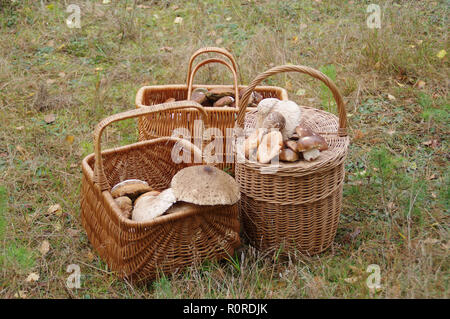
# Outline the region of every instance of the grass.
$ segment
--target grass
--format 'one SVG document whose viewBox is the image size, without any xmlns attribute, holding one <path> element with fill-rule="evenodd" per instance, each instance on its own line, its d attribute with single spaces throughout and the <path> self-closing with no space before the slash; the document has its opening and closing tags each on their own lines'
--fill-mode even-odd
<svg viewBox="0 0 450 319">
<path fill-rule="evenodd" d="M 63 1 L 9 1 L 1 0 L 0 7 L 0 219 L 1 258 L 0 297 L 12 299 L 20 290 L 29 298 L 400 298 L 448 298 L 449 201 L 448 140 L 449 129 L 448 56 L 438 57 L 440 50 L 449 51 L 447 32 L 448 1 L 378 1 L 382 14 L 381 29 L 368 30 L 366 8 L 370 1 L 227 1 L 211 0 L 198 2 L 172 1 L 115 1 L 105 6 L 99 1 L 76 1 L 81 10 L 81 29 L 70 29 L 64 24 L 68 15 Z M 92 250 L 80 222 L 81 159 L 92 151 L 92 132 L 95 125 L 107 115 L 133 108 L 135 95 L 140 86 L 184 82 L 188 58 L 197 48 L 218 44 L 232 51 L 238 61 L 241 83 L 248 83 L 256 75 L 274 65 L 290 63 L 312 66 L 333 78 L 344 96 L 352 141 L 347 161 L 342 214 L 335 242 L 326 252 L 314 257 L 294 255 L 287 259 L 262 255 L 245 244 L 229 260 L 205 263 L 141 286 L 133 286 L 116 278 Z M 269 78 L 266 83 L 287 88 L 291 98 L 301 104 L 334 110 L 330 96 L 323 86 L 307 77 L 289 73 Z M 136 121 L 130 120 L 107 129 L 103 149 L 131 143 L 137 139 Z M 229 83 L 230 77 L 224 68 L 212 67 L 198 72 L 195 83 Z M 380 265 L 382 289 L 373 292 L 366 286 L 367 267 L 372 264 Z M 65 286 L 70 263 L 81 266 L 81 288 L 68 290 Z M 38 250 L 45 239 L 50 242 L 50 250 L 44 255 Z M 41 277 L 36 283 L 24 281 L 32 271 Z M 62 207 L 57 213 L 47 213 L 54 203 Z M 55 114 L 55 122 L 47 124 L 44 117 Z M 177 16 L 184 18 L 182 25 L 172 23 Z"/>
</svg>

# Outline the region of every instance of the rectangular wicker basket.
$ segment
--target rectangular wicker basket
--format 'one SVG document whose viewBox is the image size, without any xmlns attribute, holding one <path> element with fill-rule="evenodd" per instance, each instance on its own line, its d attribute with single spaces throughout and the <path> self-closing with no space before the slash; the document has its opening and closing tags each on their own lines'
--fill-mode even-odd
<svg viewBox="0 0 450 319">
<path fill-rule="evenodd" d="M 161 216 L 147 222 L 138 222 L 124 218 L 110 192 L 111 187 L 121 181 L 128 179 L 138 179 L 146 181 L 153 189 L 161 191 L 169 187 L 173 176 L 181 169 L 193 164 L 181 162 L 177 164 L 172 161 L 171 152 L 176 143 L 181 143 L 183 149 L 191 151 L 192 156 L 201 156 L 201 151 L 188 141 L 172 137 L 162 137 L 108 150 L 102 151 L 100 145 L 102 130 L 111 123 L 125 119 L 186 108 L 196 108 L 202 116 L 206 116 L 204 109 L 198 103 L 185 101 L 171 103 L 133 110 L 110 116 L 99 123 L 94 133 L 94 141 L 95 153 L 88 155 L 82 162 L 83 173 L 81 195 L 81 220 L 91 243 L 100 256 L 117 275 L 135 281 L 154 279 L 160 273 L 168 274 L 193 264 L 200 263 L 206 259 L 219 259 L 230 256 L 240 244 L 239 234 L 238 208 L 237 204 L 225 206 L 200 206 L 171 214 Z"/>
<path fill-rule="evenodd" d="M 194 53 L 190 59 L 188 66 L 187 84 L 145 86 L 139 89 L 137 93 L 135 102 L 137 108 L 163 103 L 169 98 L 173 98 L 178 101 L 189 99 L 193 89 L 200 87 L 208 89 L 221 88 L 234 89 L 238 92 L 247 86 L 238 85 L 237 70 L 237 66 L 234 58 L 226 49 L 211 47 L 200 49 Z M 200 118 L 197 111 L 192 109 L 184 109 L 182 110 L 162 112 L 157 114 L 153 114 L 139 119 L 139 140 L 146 140 L 163 136 L 170 136 L 176 128 L 186 128 L 190 131 L 191 137 L 191 142 L 194 142 L 194 121 Z M 232 139 L 232 130 L 226 130 L 234 127 L 239 109 L 238 107 L 205 107 L 210 127 L 219 128 L 224 137 L 223 152 L 217 155 L 222 156 L 223 162 L 218 165 L 219 168 L 227 168 L 234 173 L 234 163 L 225 163 L 227 154 L 233 154 L 232 144 L 225 142 Z M 200 67 L 210 63 L 219 63 L 225 65 L 233 73 L 234 81 L 234 85 L 193 85 L 193 77 Z M 282 88 L 273 86 L 257 86 L 254 90 L 259 93 L 265 98 L 274 97 L 284 101 L 288 99 L 286 90 Z M 231 65 L 223 60 L 215 59 L 204 60 L 193 68 L 193 62 L 196 57 L 207 52 L 213 52 L 221 54 L 225 56 L 231 61 Z M 246 108 L 247 112 L 255 108 Z"/>
</svg>

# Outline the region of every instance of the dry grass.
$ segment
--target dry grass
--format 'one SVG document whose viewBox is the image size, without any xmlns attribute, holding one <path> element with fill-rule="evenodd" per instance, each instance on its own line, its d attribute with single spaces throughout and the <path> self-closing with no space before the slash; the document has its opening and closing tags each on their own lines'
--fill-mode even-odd
<svg viewBox="0 0 450 319">
<path fill-rule="evenodd" d="M 382 11 L 382 29 L 370 30 L 366 25 L 368 1 L 203 1 L 197 4 L 178 1 L 115 1 L 109 6 L 80 0 L 82 29 L 70 29 L 64 24 L 66 1 L 0 1 L 0 250 L 0 297 L 9 298 L 20 295 L 32 298 L 168 298 L 448 298 L 448 216 L 449 210 L 448 135 L 449 131 L 448 56 L 441 59 L 437 55 L 440 50 L 449 50 L 447 31 L 448 2 L 444 1 L 378 1 Z M 327 251 L 315 257 L 295 256 L 285 260 L 260 255 L 245 244 L 230 260 L 200 265 L 143 286 L 134 286 L 116 279 L 92 250 L 79 219 L 80 162 L 92 149 L 92 132 L 94 125 L 107 115 L 132 108 L 137 89 L 144 84 L 184 83 L 187 59 L 197 48 L 217 43 L 234 53 L 239 63 L 242 82 L 247 84 L 255 75 L 273 65 L 288 63 L 308 65 L 336 75 L 336 82 L 346 99 L 352 141 L 344 190 L 344 208 L 335 244 Z M 327 105 L 327 93 L 314 81 L 294 73 L 271 78 L 267 83 L 287 87 L 292 98 L 305 105 Z M 136 141 L 136 123 L 129 121 L 109 129 L 104 148 Z M 199 72 L 195 82 L 227 83 L 231 80 L 225 69 L 212 67 Z M 373 292 L 366 285 L 366 267 L 377 263 L 381 269 L 381 291 Z M 82 288 L 70 290 L 65 287 L 67 265 L 80 264 Z M 44 240 L 50 241 L 50 250 L 44 257 L 38 249 Z M 36 283 L 24 281 L 32 271 L 41 277 Z M 47 214 L 48 207 L 60 203 L 62 212 Z M 45 124 L 44 115 L 56 114 L 55 123 Z M 176 16 L 184 17 L 182 26 L 172 23 Z M 305 89 L 306 95 L 295 96 L 299 89 Z"/>
</svg>

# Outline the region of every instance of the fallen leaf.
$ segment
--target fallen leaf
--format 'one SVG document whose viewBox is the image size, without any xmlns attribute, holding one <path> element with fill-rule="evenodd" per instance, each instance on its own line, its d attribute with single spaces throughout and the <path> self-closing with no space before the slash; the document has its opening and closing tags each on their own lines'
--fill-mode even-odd
<svg viewBox="0 0 450 319">
<path fill-rule="evenodd" d="M 183 20 L 183 19 L 184 18 L 180 17 L 177 16 L 174 21 L 174 24 L 182 24 Z"/>
<path fill-rule="evenodd" d="M 60 204 L 56 204 L 52 205 L 48 208 L 47 213 L 48 215 L 57 214 L 55 215 L 60 215 L 62 210 Z"/>
<path fill-rule="evenodd" d="M 79 230 L 70 228 L 66 230 L 68 231 L 67 232 L 70 236 L 75 237 L 79 235 Z"/>
<path fill-rule="evenodd" d="M 231 21 L 232 18 L 231 17 L 227 17 L 226 20 L 227 21 Z"/>
<path fill-rule="evenodd" d="M 60 72 L 59 71 L 58 76 L 62 78 L 65 77 L 66 73 L 65 75 L 65 72 Z"/>
<path fill-rule="evenodd" d="M 161 47 L 160 50 L 166 52 L 171 52 L 173 51 L 173 47 L 165 46 L 166 47 Z"/>
<path fill-rule="evenodd" d="M 436 193 L 432 192 L 431 195 L 432 198 L 434 199 L 438 198 L 437 197 Z"/>
<path fill-rule="evenodd" d="M 292 42 L 296 44 L 297 42 L 298 44 L 298 36 L 293 36 L 292 41 Z"/>
<path fill-rule="evenodd" d="M 419 89 L 424 89 L 424 88 L 426 84 L 423 80 L 420 80 L 416 82 L 415 87 Z"/>
<path fill-rule="evenodd" d="M 110 0 L 103 0 L 102 3 L 104 4 L 108 4 L 112 1 Z"/>
<path fill-rule="evenodd" d="M 306 94 L 306 90 L 304 89 L 298 89 L 296 93 L 297 96 L 302 96 Z"/>
<path fill-rule="evenodd" d="M 396 100 L 395 96 L 391 95 L 392 94 L 387 94 L 388 99 L 391 101 L 395 101 Z"/>
<path fill-rule="evenodd" d="M 69 145 L 73 144 L 74 140 L 74 136 L 73 135 L 70 135 L 66 136 L 65 140 Z"/>
<path fill-rule="evenodd" d="M 47 79 L 46 82 L 47 85 L 50 85 L 56 82 L 56 80 L 52 79 Z"/>
<path fill-rule="evenodd" d="M 426 244 L 431 244 L 431 245 L 441 242 L 437 239 L 433 238 L 428 238 L 426 239 L 425 239 L 423 243 Z"/>
<path fill-rule="evenodd" d="M 93 253 L 90 251 L 89 250 L 86 254 L 86 258 L 87 258 L 89 262 L 92 262 L 93 261 L 95 257 Z"/>
<path fill-rule="evenodd" d="M 355 283 L 360 280 L 361 277 L 360 276 L 357 276 L 353 277 L 345 278 L 344 281 L 348 283 Z"/>
<path fill-rule="evenodd" d="M 56 120 L 56 116 L 53 114 L 48 114 L 44 116 L 44 120 L 47 124 L 51 124 L 52 123 Z"/>
<path fill-rule="evenodd" d="M 50 249 L 50 244 L 48 240 L 44 240 L 41 244 L 39 248 L 40 254 L 41 252 L 42 256 L 45 256 L 47 254 Z"/>
<path fill-rule="evenodd" d="M 446 50 L 440 50 L 437 55 L 437 56 L 439 59 L 443 59 L 447 54 Z"/>
<path fill-rule="evenodd" d="M 27 151 L 22 146 L 18 145 L 16 146 L 16 150 L 20 152 L 23 156 L 27 156 Z"/>
<path fill-rule="evenodd" d="M 303 23 L 301 23 L 299 27 L 301 31 L 302 30 L 303 30 L 307 28 L 307 24 Z"/>
<path fill-rule="evenodd" d="M 40 277 L 39 274 L 33 272 L 29 274 L 25 281 L 28 282 L 33 282 L 38 281 Z"/>
<path fill-rule="evenodd" d="M 434 180 L 438 178 L 439 177 L 435 174 L 431 174 L 433 175 L 427 176 L 427 180 Z"/>
<path fill-rule="evenodd" d="M 151 7 L 152 6 L 141 4 L 136 6 L 138 7 L 136 8 L 145 9 L 150 9 Z"/>
<path fill-rule="evenodd" d="M 17 128 L 15 129 L 20 131 L 24 129 L 26 127 L 22 126 L 17 126 L 19 127 L 15 127 Z"/>
<path fill-rule="evenodd" d="M 216 45 L 221 45 L 223 43 L 223 39 L 221 38 L 219 38 L 215 41 Z"/>
<path fill-rule="evenodd" d="M 27 297 L 27 291 L 23 290 L 19 290 L 18 292 L 14 294 L 14 297 L 17 298 L 26 299 Z"/>
<path fill-rule="evenodd" d="M 70 165 L 70 168 L 77 168 L 78 166 L 78 164 L 76 163 L 74 163 Z"/>
<path fill-rule="evenodd" d="M 434 149 L 439 147 L 440 145 L 440 143 L 438 139 L 433 139 L 426 141 L 422 143 L 424 145 L 430 147 Z"/>
<path fill-rule="evenodd" d="M 358 130 L 358 129 L 354 131 L 353 140 L 358 140 L 364 138 L 365 134 L 365 133 L 360 130 Z"/>
</svg>

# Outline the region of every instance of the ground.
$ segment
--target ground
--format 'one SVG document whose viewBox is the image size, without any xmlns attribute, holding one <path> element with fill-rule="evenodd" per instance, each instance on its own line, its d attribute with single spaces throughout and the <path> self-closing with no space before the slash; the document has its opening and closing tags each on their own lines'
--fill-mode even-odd
<svg viewBox="0 0 450 319">
<path fill-rule="evenodd" d="M 81 10 L 80 28 L 69 28 L 65 21 L 73 12 L 66 12 L 68 1 L 10 1 L 0 0 L 0 298 L 385 298 L 448 298 L 449 270 L 448 249 L 449 193 L 448 148 L 449 118 L 448 1 L 319 1 L 161 1 L 73 1 Z M 184 83 L 188 59 L 195 50 L 204 46 L 221 46 L 231 51 L 238 61 L 240 82 L 246 84 L 259 73 L 272 66 L 289 63 L 307 65 L 321 70 L 333 79 L 345 98 L 351 142 L 347 160 L 342 212 L 335 242 L 330 249 L 314 257 L 296 256 L 286 259 L 261 255 L 245 244 L 230 260 L 209 263 L 138 286 L 116 278 L 92 249 L 80 221 L 81 159 L 92 151 L 92 133 L 96 124 L 107 115 L 134 108 L 135 93 L 143 85 Z M 266 83 L 286 88 L 291 98 L 299 103 L 335 112 L 328 91 L 317 82 L 301 75 L 290 73 L 272 77 Z M 104 148 L 132 143 L 137 137 L 136 121 L 128 120 L 107 130 Z M 210 67 L 198 73 L 195 83 L 230 83 L 230 77 L 223 67 Z M 69 264 L 80 265 L 81 287 L 74 290 L 66 287 Z M 370 289 L 367 284 L 368 265 L 379 265 L 380 289 Z M 380 28 L 368 28 L 378 21 L 367 10 L 369 3 L 379 4 Z M 181 23 L 173 23 L 181 16 Z"/>
</svg>

